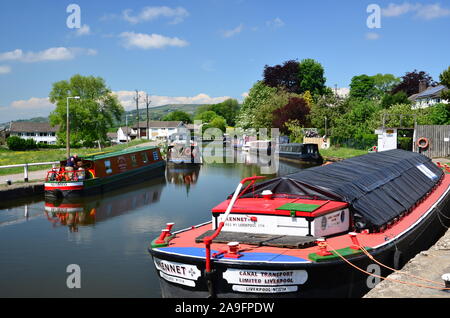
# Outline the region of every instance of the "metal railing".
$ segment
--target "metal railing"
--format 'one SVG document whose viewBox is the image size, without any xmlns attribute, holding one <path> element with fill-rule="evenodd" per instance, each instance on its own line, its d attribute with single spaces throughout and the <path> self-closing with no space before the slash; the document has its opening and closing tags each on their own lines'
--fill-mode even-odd
<svg viewBox="0 0 450 318">
<path fill-rule="evenodd" d="M 18 164 L 10 165 L 0 166 L 0 169 L 12 168 L 16 168 L 23 167 L 24 169 L 24 181 L 27 182 L 28 182 L 28 168 L 32 166 L 48 166 L 52 165 L 53 168 L 57 167 L 55 165 L 60 163 L 59 161 L 57 162 L 50 162 L 36 163 L 32 163 Z"/>
</svg>

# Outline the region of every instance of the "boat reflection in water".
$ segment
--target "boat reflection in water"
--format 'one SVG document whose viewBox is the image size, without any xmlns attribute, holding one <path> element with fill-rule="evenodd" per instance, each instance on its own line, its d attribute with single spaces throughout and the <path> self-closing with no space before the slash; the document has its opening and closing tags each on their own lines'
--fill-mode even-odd
<svg viewBox="0 0 450 318">
<path fill-rule="evenodd" d="M 79 198 L 55 200 L 46 199 L 45 204 L 45 214 L 48 220 L 55 226 L 67 226 L 71 232 L 78 232 L 78 226 L 89 226 L 113 217 L 122 215 L 133 211 L 144 206 L 150 205 L 159 201 L 161 196 L 162 190 L 166 183 L 164 178 L 160 178 L 152 181 L 147 182 L 103 195 L 86 198 Z"/>
<path fill-rule="evenodd" d="M 202 166 L 194 164 L 192 165 L 184 164 L 176 165 L 168 165 L 166 168 L 166 178 L 167 182 L 175 185 L 176 186 L 185 186 L 187 193 L 189 193 L 190 187 L 196 184 L 198 180 L 201 167 Z"/>
</svg>

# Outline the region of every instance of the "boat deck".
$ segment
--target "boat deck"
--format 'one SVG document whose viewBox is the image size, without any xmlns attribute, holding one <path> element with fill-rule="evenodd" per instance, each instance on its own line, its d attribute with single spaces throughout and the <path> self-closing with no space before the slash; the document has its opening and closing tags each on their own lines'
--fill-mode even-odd
<svg viewBox="0 0 450 318">
<path fill-rule="evenodd" d="M 307 240 L 314 238 L 297 237 L 297 242 L 289 237 L 271 237 L 245 233 L 239 233 L 223 232 L 211 246 L 212 250 L 217 251 L 228 250 L 226 243 L 233 241 L 240 242 L 240 250 L 245 251 L 244 256 L 238 261 L 252 260 L 256 259 L 251 254 L 267 255 L 263 258 L 258 261 L 268 260 L 273 260 L 281 256 L 289 258 L 293 262 L 312 262 L 310 254 L 319 252 L 319 246 L 312 244 Z M 432 193 L 416 206 L 413 210 L 383 232 L 373 233 L 358 233 L 357 238 L 361 246 L 375 249 L 391 243 L 414 228 L 415 225 L 432 212 L 435 206 L 443 200 L 450 190 L 450 175 L 446 173 L 441 183 Z M 208 223 L 197 227 L 176 233 L 174 237 L 170 242 L 168 246 L 163 248 L 154 248 L 154 250 L 175 255 L 198 257 L 205 257 L 205 246 L 200 239 L 212 233 L 212 224 Z M 346 234 L 327 238 L 327 242 L 330 249 L 344 249 L 350 247 L 352 244 L 351 238 Z M 285 243 L 275 244 L 277 241 L 281 242 L 285 239 Z"/>
</svg>

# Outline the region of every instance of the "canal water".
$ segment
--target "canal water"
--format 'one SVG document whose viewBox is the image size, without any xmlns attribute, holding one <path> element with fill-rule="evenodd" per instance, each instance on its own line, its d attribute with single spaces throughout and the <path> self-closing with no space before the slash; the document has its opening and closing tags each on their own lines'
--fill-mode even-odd
<svg viewBox="0 0 450 318">
<path fill-rule="evenodd" d="M 210 210 L 233 192 L 241 179 L 255 175 L 261 175 L 261 167 L 256 160 L 243 152 L 240 163 L 206 163 L 196 168 L 166 167 L 166 176 L 100 196 L 90 197 L 81 201 L 65 202 L 45 202 L 42 197 L 24 199 L 7 205 L 0 203 L 0 297 L 146 297 L 157 298 L 161 297 L 158 278 L 147 249 L 148 245 L 168 222 L 175 222 L 174 230 L 179 230 L 211 220 Z M 277 173 L 267 177 L 280 176 L 295 172 L 306 166 L 280 161 Z M 67 280 L 72 281 L 73 271 L 67 269 L 70 264 L 79 265 L 81 288 L 67 288 Z"/>
</svg>

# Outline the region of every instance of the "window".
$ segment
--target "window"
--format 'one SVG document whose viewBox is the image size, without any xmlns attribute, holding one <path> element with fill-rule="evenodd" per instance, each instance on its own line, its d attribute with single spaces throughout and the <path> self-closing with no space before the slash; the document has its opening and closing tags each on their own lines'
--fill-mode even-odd
<svg viewBox="0 0 450 318">
<path fill-rule="evenodd" d="M 131 158 L 132 166 L 135 167 L 138 165 L 137 162 L 136 155 L 131 155 Z"/>
<path fill-rule="evenodd" d="M 111 164 L 110 160 L 105 160 L 104 163 L 106 171 L 107 174 L 111 174 L 112 172 Z"/>
<path fill-rule="evenodd" d="M 147 153 L 143 152 L 144 153 L 141 153 L 143 163 L 147 163 L 148 162 L 148 158 Z"/>
<path fill-rule="evenodd" d="M 153 154 L 153 160 L 155 161 L 159 160 L 159 156 L 157 151 L 154 151 Z"/>
</svg>

